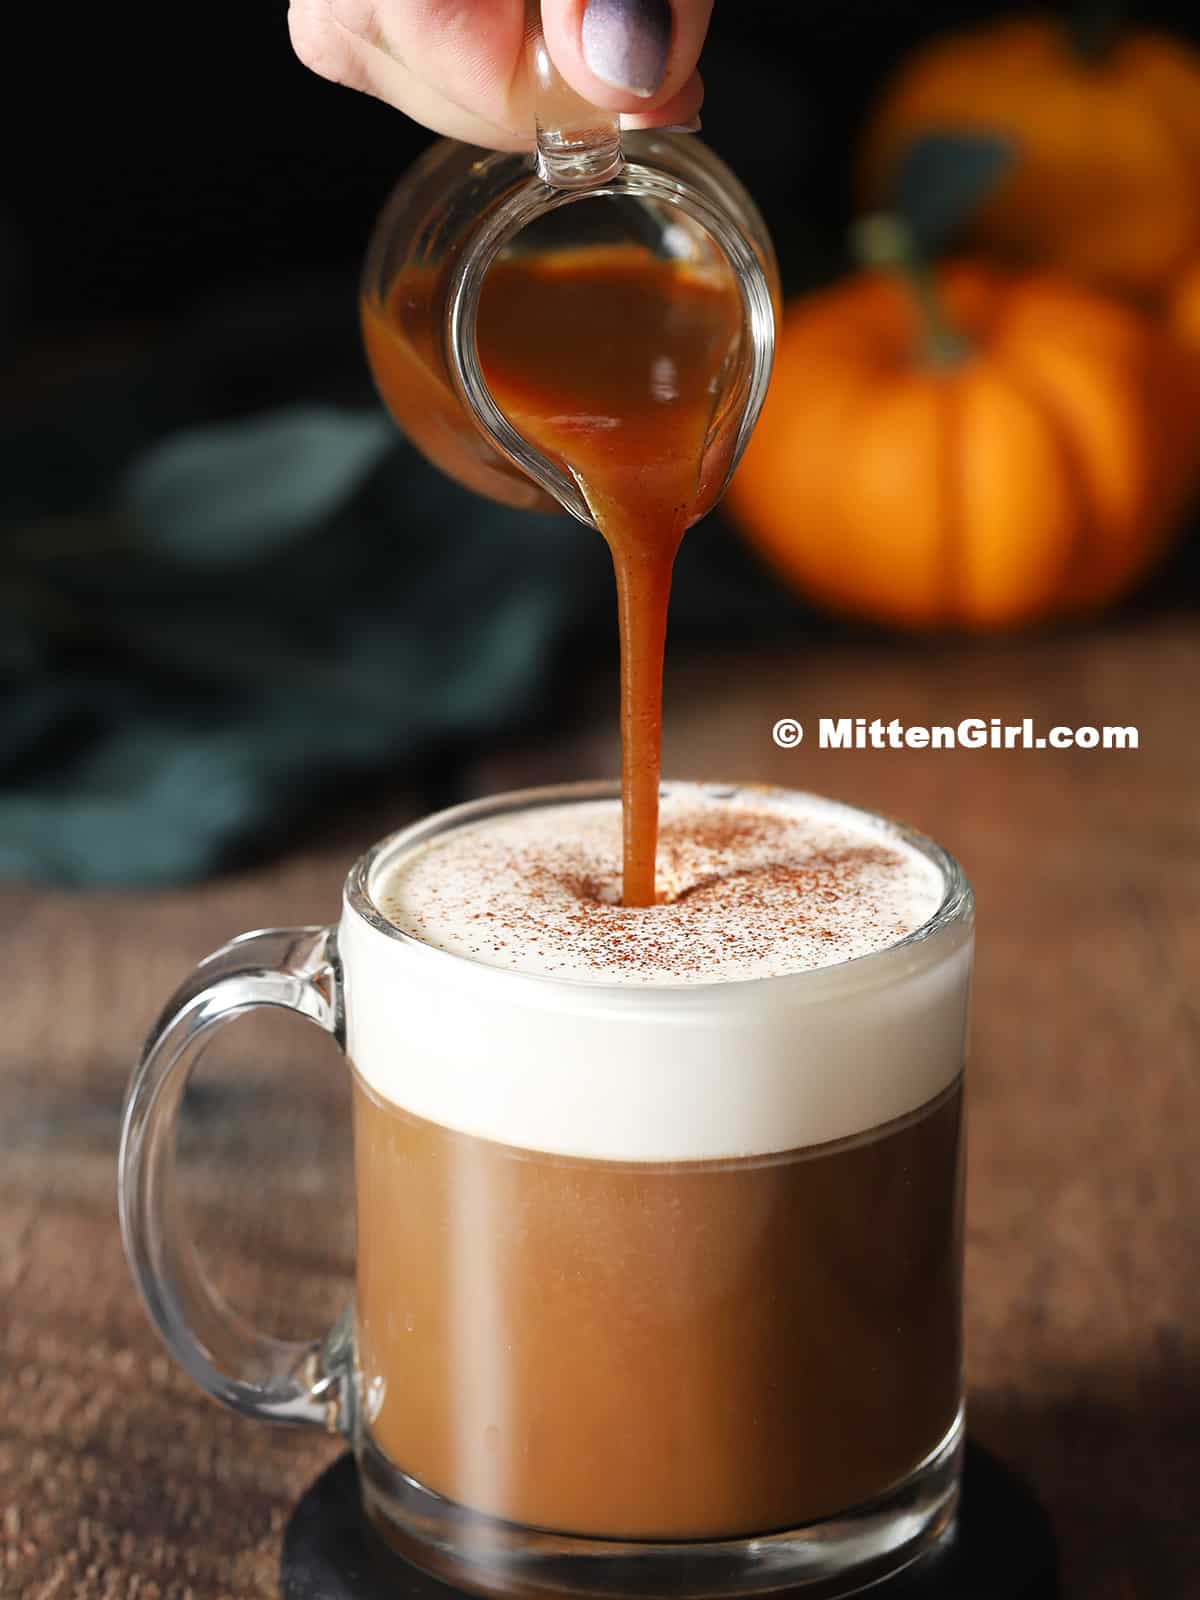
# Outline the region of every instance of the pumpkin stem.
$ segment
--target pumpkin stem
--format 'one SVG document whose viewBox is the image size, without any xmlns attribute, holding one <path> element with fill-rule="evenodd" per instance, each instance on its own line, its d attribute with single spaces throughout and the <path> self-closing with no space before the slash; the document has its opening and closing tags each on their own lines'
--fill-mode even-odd
<svg viewBox="0 0 1200 1600">
<path fill-rule="evenodd" d="M 1085 63 L 1092 66 L 1101 66 L 1109 59 L 1122 33 L 1126 19 L 1126 0 L 1077 0 L 1068 23 L 1068 33 L 1073 52 Z"/>
<path fill-rule="evenodd" d="M 863 217 L 854 224 L 851 236 L 853 250 L 857 258 L 866 265 L 896 272 L 907 288 L 917 310 L 921 332 L 921 354 L 930 365 L 946 367 L 959 364 L 969 355 L 969 344 L 947 318 L 933 270 L 917 245 L 913 231 L 899 216 L 882 211 Z"/>
</svg>

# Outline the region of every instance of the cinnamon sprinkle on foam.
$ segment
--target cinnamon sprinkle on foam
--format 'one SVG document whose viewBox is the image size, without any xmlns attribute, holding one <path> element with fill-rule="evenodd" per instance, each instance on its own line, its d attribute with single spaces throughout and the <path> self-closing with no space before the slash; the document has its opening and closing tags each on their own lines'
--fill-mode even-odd
<svg viewBox="0 0 1200 1600">
<path fill-rule="evenodd" d="M 401 858 L 375 893 L 379 907 L 396 927 L 428 944 L 490 965 L 550 976 L 627 985 L 678 985 L 774 976 L 840 963 L 887 947 L 928 920 L 941 902 L 943 886 L 938 868 L 897 835 L 847 807 L 781 791 L 737 791 L 735 797 L 683 784 L 664 793 L 660 820 L 657 905 L 640 909 L 620 906 L 620 810 L 616 800 L 569 803 L 500 816 L 458 828 Z"/>
</svg>

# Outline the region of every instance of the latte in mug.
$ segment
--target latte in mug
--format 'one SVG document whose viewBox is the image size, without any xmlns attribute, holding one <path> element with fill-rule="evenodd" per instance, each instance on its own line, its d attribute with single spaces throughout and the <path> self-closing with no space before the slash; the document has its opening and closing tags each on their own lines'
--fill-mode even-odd
<svg viewBox="0 0 1200 1600">
<path fill-rule="evenodd" d="M 492 814 L 378 857 L 368 887 L 388 931 L 344 918 L 343 955 L 361 976 L 347 996 L 346 1036 L 354 1074 L 358 1241 L 357 1358 L 365 1423 L 375 1451 L 403 1475 L 449 1502 L 504 1521 L 607 1540 L 715 1540 L 801 1527 L 875 1501 L 919 1469 L 958 1428 L 961 1397 L 962 1073 L 970 931 L 922 937 L 947 893 L 937 860 L 898 830 L 853 809 L 784 791 L 722 791 L 682 784 L 663 789 L 656 906 L 620 906 L 621 812 L 617 799 L 571 801 Z M 411 961 L 402 992 L 388 978 L 400 946 Z"/>
</svg>

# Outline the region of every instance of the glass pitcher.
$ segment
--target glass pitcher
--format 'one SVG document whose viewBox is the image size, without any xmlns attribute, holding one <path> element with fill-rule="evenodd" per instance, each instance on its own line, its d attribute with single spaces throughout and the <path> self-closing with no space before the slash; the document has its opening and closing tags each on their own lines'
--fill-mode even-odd
<svg viewBox="0 0 1200 1600">
<path fill-rule="evenodd" d="M 692 521 L 706 513 L 724 491 L 758 417 L 769 381 L 779 300 L 778 273 L 766 225 L 747 192 L 725 165 L 693 135 L 661 131 L 621 131 L 617 116 L 588 107 L 557 75 L 542 40 L 535 2 L 526 35 L 536 100 L 536 143 L 532 153 L 497 153 L 443 139 L 432 146 L 400 181 L 378 220 L 366 259 L 361 304 L 365 345 L 381 397 L 407 436 L 439 468 L 473 490 L 510 505 L 546 509 L 559 505 L 588 526 L 596 526 L 582 491 L 564 464 L 548 458 L 514 427 L 490 394 L 480 366 L 475 335 L 481 288 L 490 266 L 503 253 L 631 241 L 664 260 L 731 273 L 742 300 L 741 329 L 721 377 L 705 445 Z"/>
</svg>

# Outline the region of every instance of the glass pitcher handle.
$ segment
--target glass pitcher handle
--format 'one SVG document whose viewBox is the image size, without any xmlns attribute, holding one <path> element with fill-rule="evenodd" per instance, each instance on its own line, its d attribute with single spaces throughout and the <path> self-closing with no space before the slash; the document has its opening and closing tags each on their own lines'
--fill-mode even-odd
<svg viewBox="0 0 1200 1600">
<path fill-rule="evenodd" d="M 242 1414 L 276 1422 L 351 1432 L 353 1392 L 350 1317 L 348 1312 L 324 1340 L 301 1342 L 278 1339 L 254 1329 L 225 1303 L 206 1280 L 181 1224 L 175 1182 L 177 1121 L 188 1077 L 214 1032 L 234 1018 L 264 1006 L 297 1012 L 341 1041 L 340 980 L 331 928 L 267 929 L 243 935 L 204 960 L 176 992 L 150 1036 L 130 1083 L 123 1112 L 119 1167 L 119 1207 L 126 1253 L 149 1314 L 174 1358 L 207 1394 Z"/>
<path fill-rule="evenodd" d="M 584 188 L 605 182 L 619 173 L 623 163 L 619 115 L 592 107 L 565 82 L 552 61 L 543 37 L 540 0 L 526 0 L 526 52 L 534 89 L 536 134 L 536 156 L 538 176 L 549 186 L 562 189 Z"/>
</svg>

